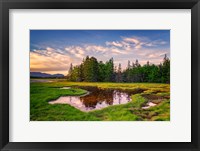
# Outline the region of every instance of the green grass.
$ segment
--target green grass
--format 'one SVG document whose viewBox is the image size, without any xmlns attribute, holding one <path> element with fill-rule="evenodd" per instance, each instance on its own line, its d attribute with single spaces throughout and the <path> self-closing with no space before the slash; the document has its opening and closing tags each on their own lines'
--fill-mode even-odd
<svg viewBox="0 0 200 151">
<path fill-rule="evenodd" d="M 148 109 L 140 109 L 148 100 L 141 95 L 146 94 L 152 94 L 162 96 L 170 96 L 170 84 L 141 83 L 103 83 L 81 82 L 67 82 L 63 80 L 56 80 L 55 82 L 43 83 L 31 83 L 30 90 L 30 120 L 33 121 L 170 121 L 170 99 L 165 99 L 160 103 L 156 106 Z M 132 95 L 132 99 L 129 103 L 125 104 L 110 106 L 104 109 L 87 112 L 83 112 L 67 104 L 53 104 L 55 105 L 48 104 L 48 101 L 54 100 L 62 96 L 72 96 L 81 95 L 87 93 L 87 91 L 80 89 L 75 88 L 67 89 L 58 89 L 65 86 L 96 86 L 103 89 L 109 88 L 122 89 L 126 89 L 128 90 L 141 88 L 146 90 L 140 94 Z"/>
</svg>

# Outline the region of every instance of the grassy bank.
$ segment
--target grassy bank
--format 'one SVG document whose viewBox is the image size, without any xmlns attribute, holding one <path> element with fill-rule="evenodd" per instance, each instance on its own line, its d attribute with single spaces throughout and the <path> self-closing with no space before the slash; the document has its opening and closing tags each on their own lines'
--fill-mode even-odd
<svg viewBox="0 0 200 151">
<path fill-rule="evenodd" d="M 30 88 L 30 117 L 32 121 L 142 121 L 149 120 L 147 121 L 156 120 L 170 120 L 170 102 L 169 98 L 170 92 L 170 84 L 138 83 L 103 83 L 71 82 L 67 82 L 62 80 L 58 80 L 58 81 L 46 83 L 31 83 Z M 103 89 L 111 88 L 112 89 L 117 89 L 132 90 L 140 88 L 146 90 L 140 94 L 131 95 L 132 101 L 126 104 L 110 106 L 104 109 L 87 112 L 83 112 L 67 104 L 53 104 L 55 105 L 48 104 L 48 101 L 54 100 L 62 96 L 73 96 L 85 94 L 88 91 L 82 90 L 84 89 L 72 88 L 75 86 L 96 86 Z M 149 100 L 146 96 L 150 96 L 152 93 L 154 96 L 167 96 L 156 106 L 152 107 L 148 109 L 144 109 L 140 108 Z M 58 89 L 67 86 L 72 87 L 71 89 Z"/>
</svg>

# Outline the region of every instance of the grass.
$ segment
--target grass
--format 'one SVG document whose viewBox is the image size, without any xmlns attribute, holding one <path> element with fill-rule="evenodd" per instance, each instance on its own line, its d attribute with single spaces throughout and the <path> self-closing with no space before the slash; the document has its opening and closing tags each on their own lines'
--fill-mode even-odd
<svg viewBox="0 0 200 151">
<path fill-rule="evenodd" d="M 164 99 L 156 106 L 146 109 L 140 108 L 145 105 L 148 100 L 142 95 L 147 94 L 152 94 L 160 96 L 170 96 L 170 84 L 141 83 L 103 83 L 81 82 L 69 82 L 62 80 L 56 80 L 55 82 L 43 83 L 31 83 L 30 90 L 30 120 L 33 121 L 170 121 L 170 99 Z M 110 106 L 104 109 L 87 112 L 83 112 L 67 104 L 53 104 L 55 105 L 48 104 L 48 101 L 54 100 L 62 96 L 72 96 L 81 95 L 87 93 L 85 90 L 76 88 L 66 89 L 58 89 L 61 87 L 69 86 L 71 87 L 76 86 L 96 86 L 102 89 L 106 89 L 109 88 L 114 89 L 118 89 L 131 90 L 140 88 L 141 89 L 146 89 L 143 93 L 130 96 L 133 100 L 126 104 Z"/>
</svg>

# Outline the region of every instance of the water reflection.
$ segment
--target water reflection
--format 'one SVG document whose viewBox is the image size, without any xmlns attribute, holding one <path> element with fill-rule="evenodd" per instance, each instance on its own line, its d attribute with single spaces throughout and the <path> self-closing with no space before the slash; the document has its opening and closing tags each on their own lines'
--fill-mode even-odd
<svg viewBox="0 0 200 151">
<path fill-rule="evenodd" d="M 131 100 L 130 96 L 133 94 L 140 93 L 145 90 L 138 89 L 133 91 L 133 90 L 131 91 L 107 89 L 102 89 L 95 87 L 78 87 L 87 90 L 89 93 L 87 95 L 81 96 L 63 96 L 59 98 L 56 100 L 49 102 L 51 104 L 69 104 L 77 108 L 82 111 L 89 111 L 93 110 L 100 109 L 107 107 L 111 105 L 124 104 L 130 101 Z"/>
</svg>

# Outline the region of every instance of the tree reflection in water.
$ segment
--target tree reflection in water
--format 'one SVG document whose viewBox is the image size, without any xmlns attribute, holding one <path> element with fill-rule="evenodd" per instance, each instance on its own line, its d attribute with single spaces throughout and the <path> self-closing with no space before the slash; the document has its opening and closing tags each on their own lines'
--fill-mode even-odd
<svg viewBox="0 0 200 151">
<path fill-rule="evenodd" d="M 89 94 L 82 96 L 62 96 L 55 100 L 48 102 L 51 104 L 69 104 L 82 111 L 89 111 L 97 109 L 101 109 L 111 105 L 124 104 L 130 101 L 131 99 L 131 95 L 138 93 L 140 93 L 144 91 L 143 89 L 128 90 L 114 89 L 103 89 L 96 87 L 76 87 L 79 88 L 89 91 Z"/>
<path fill-rule="evenodd" d="M 95 87 L 80 87 L 78 88 L 83 88 L 91 92 L 90 94 L 82 97 L 80 97 L 81 102 L 85 105 L 86 108 L 89 108 L 100 109 L 111 105 L 124 104 L 130 101 L 131 99 L 130 95 L 135 93 L 132 91 L 128 91 L 109 89 L 102 89 Z"/>
</svg>

